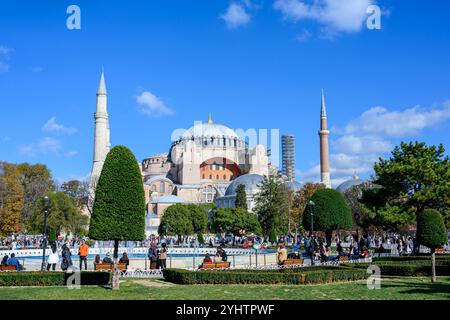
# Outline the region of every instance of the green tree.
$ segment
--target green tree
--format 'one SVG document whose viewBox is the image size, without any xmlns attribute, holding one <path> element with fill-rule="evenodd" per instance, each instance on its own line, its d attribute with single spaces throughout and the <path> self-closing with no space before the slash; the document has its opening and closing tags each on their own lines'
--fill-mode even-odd
<svg viewBox="0 0 450 320">
<path fill-rule="evenodd" d="M 447 231 L 445 227 L 443 219 L 441 215 L 438 211 L 431 209 L 425 209 L 423 213 L 419 214 L 417 220 L 417 239 L 419 243 L 430 248 L 431 252 L 432 260 L 432 281 L 436 283 L 435 258 L 435 249 L 441 247 L 448 242 L 447 235 Z"/>
<path fill-rule="evenodd" d="M 81 230 L 86 230 L 89 220 L 88 216 L 82 214 L 74 199 L 62 192 L 46 193 L 49 198 L 49 208 L 47 218 L 47 234 L 70 233 L 78 234 Z M 34 208 L 34 213 L 30 222 L 30 231 L 33 233 L 42 233 L 44 222 L 44 205 L 45 207 L 43 196 L 36 204 Z"/>
<path fill-rule="evenodd" d="M 191 204 L 186 206 L 189 211 L 190 215 L 190 220 L 192 221 L 193 229 L 194 233 L 206 233 L 207 231 L 208 219 L 208 214 L 206 210 L 202 207 L 198 205 Z"/>
<path fill-rule="evenodd" d="M 296 230 L 295 229 L 295 225 L 292 224 L 292 214 L 294 210 L 294 192 L 290 188 L 283 184 L 279 184 L 278 189 L 279 187 L 279 194 L 281 199 L 279 213 L 279 217 L 278 219 L 280 223 L 277 226 L 275 230 L 277 234 L 284 235 L 291 234 L 292 229 Z"/>
<path fill-rule="evenodd" d="M 24 193 L 23 186 L 19 183 L 20 173 L 16 165 L 8 163 L 1 163 L 0 167 L 1 173 L 0 178 L 2 187 L 2 191 L 0 199 L 0 235 L 9 235 L 10 233 L 18 231 L 21 223 L 21 214 L 23 209 Z"/>
<path fill-rule="evenodd" d="M 247 197 L 245 187 L 245 185 L 241 184 L 237 187 L 236 193 L 235 206 L 235 208 L 240 208 L 246 210 L 248 210 L 247 201 Z"/>
<path fill-rule="evenodd" d="M 96 240 L 114 240 L 114 266 L 113 289 L 119 289 L 118 274 L 118 249 L 119 241 L 142 241 L 145 237 L 145 197 L 141 174 L 136 158 L 130 150 L 124 146 L 115 146 L 108 154 L 105 160 L 102 171 L 97 184 L 89 233 L 89 237 Z"/>
<path fill-rule="evenodd" d="M 161 219 L 160 224 L 158 228 L 158 233 L 163 236 L 176 236 L 180 237 L 194 234 L 194 228 L 192 220 L 192 216 L 188 206 L 183 204 L 174 204 L 167 208 L 164 213 Z"/>
<path fill-rule="evenodd" d="M 88 191 L 82 181 L 76 180 L 70 180 L 70 181 L 63 183 L 60 188 L 62 192 L 70 196 L 75 200 L 77 205 L 79 208 L 83 208 L 87 203 L 88 197 L 87 192 L 88 194 Z"/>
<path fill-rule="evenodd" d="M 278 177 L 270 175 L 269 177 L 265 176 L 260 186 L 259 184 L 260 191 L 255 197 L 256 204 L 254 209 L 262 228 L 263 236 L 268 237 L 273 229 L 275 233 L 282 224 L 281 222 L 282 212 L 282 198 L 280 190 L 280 181 Z"/>
<path fill-rule="evenodd" d="M 338 191 L 331 189 L 322 189 L 315 192 L 311 199 L 314 205 L 310 204 L 307 205 L 303 219 L 303 225 L 309 230 L 311 226 L 311 214 L 313 217 L 313 226 L 314 230 L 319 230 L 325 232 L 328 246 L 331 244 L 332 231 L 339 229 L 349 229 L 352 225 L 352 218 L 351 211 L 344 198 Z"/>
<path fill-rule="evenodd" d="M 28 228 L 33 216 L 35 204 L 43 197 L 45 193 L 55 191 L 55 186 L 50 172 L 46 165 L 38 164 L 31 165 L 27 163 L 22 163 L 17 166 L 20 173 L 19 181 L 22 186 L 24 191 L 24 195 L 22 213 L 22 221 L 25 227 Z"/>
<path fill-rule="evenodd" d="M 294 194 L 293 205 L 291 220 L 292 225 L 294 225 L 296 232 L 296 236 L 300 229 L 304 229 L 302 221 L 304 212 L 308 202 L 313 195 L 317 190 L 324 189 L 326 185 L 319 183 L 306 183 Z"/>
<path fill-rule="evenodd" d="M 450 160 L 448 156 L 445 156 L 445 150 L 443 145 L 435 146 L 427 146 L 424 142 L 406 143 L 402 142 L 400 145 L 395 147 L 389 159 L 381 159 L 374 165 L 375 177 L 374 183 L 382 187 L 374 194 L 381 199 L 378 201 L 383 204 L 387 203 L 391 205 L 400 207 L 402 212 L 409 212 L 412 210 L 416 215 L 421 213 L 427 208 L 434 208 L 441 211 L 450 208 L 450 167 Z"/>
<path fill-rule="evenodd" d="M 212 228 L 214 232 L 221 233 L 229 232 L 236 236 L 239 235 L 239 230 L 244 230 L 248 233 L 261 234 L 261 227 L 255 214 L 241 208 L 220 208 L 215 211 L 212 217 Z"/>
</svg>

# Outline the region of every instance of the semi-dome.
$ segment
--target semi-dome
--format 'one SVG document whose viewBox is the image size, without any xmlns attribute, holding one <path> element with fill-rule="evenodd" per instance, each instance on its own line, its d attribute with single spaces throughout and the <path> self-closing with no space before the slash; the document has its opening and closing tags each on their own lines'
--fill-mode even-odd
<svg viewBox="0 0 450 320">
<path fill-rule="evenodd" d="M 342 183 L 336 188 L 337 191 L 341 193 L 345 193 L 346 191 L 350 189 L 354 186 L 357 186 L 362 184 L 367 181 L 365 180 L 363 180 L 358 177 L 359 176 L 354 176 L 353 178 Z"/>
<path fill-rule="evenodd" d="M 225 193 L 225 196 L 228 196 L 235 195 L 237 191 L 238 186 L 242 184 L 243 185 L 245 186 L 245 190 L 247 195 L 259 193 L 259 189 L 258 185 L 260 185 L 264 179 L 262 175 L 254 174 L 246 174 L 241 176 L 240 176 L 231 183 L 228 187 Z"/>
</svg>

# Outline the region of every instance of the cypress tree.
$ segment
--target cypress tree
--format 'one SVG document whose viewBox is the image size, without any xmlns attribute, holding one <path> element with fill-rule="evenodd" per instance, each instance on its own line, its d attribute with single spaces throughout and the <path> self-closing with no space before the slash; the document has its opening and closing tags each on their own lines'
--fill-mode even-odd
<svg viewBox="0 0 450 320">
<path fill-rule="evenodd" d="M 108 153 L 100 176 L 97 185 L 93 207 L 89 231 L 89 238 L 97 240 L 114 240 L 114 267 L 113 288 L 118 289 L 118 269 L 117 265 L 118 255 L 118 247 L 119 241 L 142 241 L 145 237 L 145 197 L 142 179 L 137 160 L 131 151 L 126 146 L 116 146 Z"/>
<path fill-rule="evenodd" d="M 236 191 L 235 208 L 240 208 L 246 210 L 248 210 L 247 202 L 247 198 L 246 194 L 245 185 L 241 184 L 239 185 L 238 186 Z"/>
<path fill-rule="evenodd" d="M 352 225 L 352 219 L 351 210 L 344 198 L 338 191 L 331 189 L 321 189 L 314 193 L 310 200 L 315 204 L 313 205 L 308 204 L 303 215 L 303 224 L 306 230 L 311 229 L 311 214 L 313 217 L 313 229 L 326 232 L 327 244 L 331 246 L 331 239 L 332 231 L 339 229 L 349 229 Z"/>
<path fill-rule="evenodd" d="M 436 282 L 435 259 L 435 250 L 440 247 L 447 243 L 447 233 L 443 218 L 439 212 L 433 209 L 425 209 L 423 213 L 419 214 L 417 218 L 417 239 L 419 243 L 430 248 L 431 252 L 432 262 L 432 282 Z"/>
</svg>

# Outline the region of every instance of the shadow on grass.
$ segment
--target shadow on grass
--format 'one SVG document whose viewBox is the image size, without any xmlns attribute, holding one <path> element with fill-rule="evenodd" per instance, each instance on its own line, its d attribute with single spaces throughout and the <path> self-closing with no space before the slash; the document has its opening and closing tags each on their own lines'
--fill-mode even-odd
<svg viewBox="0 0 450 320">
<path fill-rule="evenodd" d="M 399 293 L 408 294 L 420 294 L 429 295 L 444 294 L 443 296 L 446 298 L 450 298 L 450 284 L 441 282 L 431 283 L 431 279 L 430 282 L 425 282 L 421 283 L 417 282 L 395 282 L 387 283 L 382 285 L 383 288 L 388 288 L 397 289 Z"/>
</svg>

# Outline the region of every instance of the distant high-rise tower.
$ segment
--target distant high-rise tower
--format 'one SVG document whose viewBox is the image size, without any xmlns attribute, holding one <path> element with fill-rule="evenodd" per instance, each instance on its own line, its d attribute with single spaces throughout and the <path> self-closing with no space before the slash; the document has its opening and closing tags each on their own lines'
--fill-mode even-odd
<svg viewBox="0 0 450 320">
<path fill-rule="evenodd" d="M 94 151 L 93 163 L 90 182 L 92 189 L 95 189 L 96 184 L 101 173 L 103 165 L 110 148 L 110 136 L 109 117 L 107 111 L 107 92 L 104 77 L 103 67 L 97 93 L 96 110 L 94 114 L 95 124 Z"/>
<path fill-rule="evenodd" d="M 321 177 L 321 181 L 326 187 L 331 189 L 330 171 L 329 164 L 329 150 L 328 143 L 329 131 L 327 125 L 327 116 L 326 111 L 324 94 L 322 88 L 321 118 L 320 123 L 320 129 L 319 133 L 320 141 L 320 163 Z"/>
<path fill-rule="evenodd" d="M 295 135 L 282 135 L 282 171 L 283 175 L 287 176 L 288 180 L 294 182 L 295 180 Z"/>
</svg>

